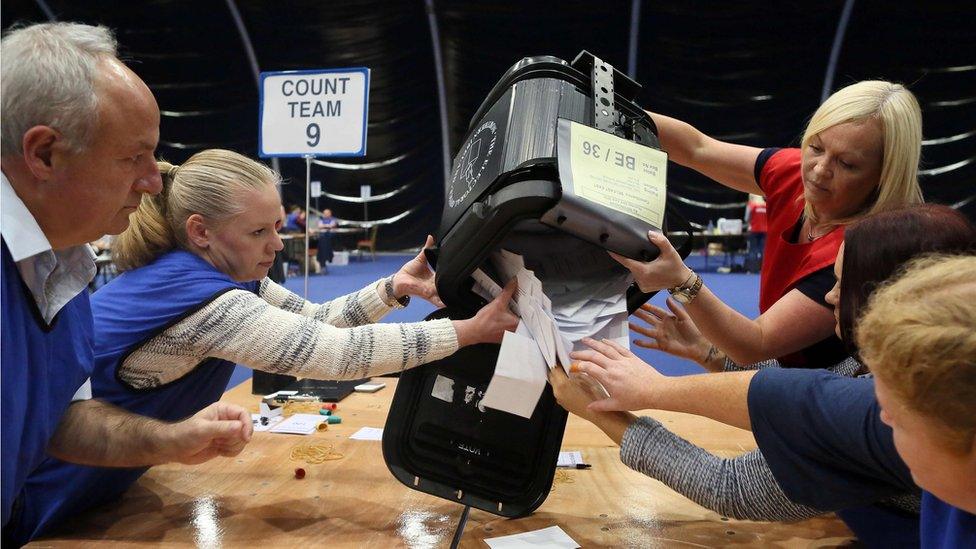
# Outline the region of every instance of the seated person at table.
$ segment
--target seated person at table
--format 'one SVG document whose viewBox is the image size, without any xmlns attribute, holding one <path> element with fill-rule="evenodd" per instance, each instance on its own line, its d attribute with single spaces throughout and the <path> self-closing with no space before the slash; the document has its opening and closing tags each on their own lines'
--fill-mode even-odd
<svg viewBox="0 0 976 549">
<path fill-rule="evenodd" d="M 303 209 L 297 205 L 292 205 L 288 213 L 283 222 L 283 228 L 284 232 L 288 232 L 295 233 L 304 231 L 306 226 L 306 215 Z"/>
<path fill-rule="evenodd" d="M 723 353 L 740 365 L 776 357 L 787 367 L 818 367 L 841 360 L 846 354 L 842 344 L 833 334 L 832 308 L 822 298 L 833 283 L 831 271 L 846 225 L 866 215 L 923 202 L 917 176 L 921 144 L 921 113 L 914 95 L 899 84 L 865 80 L 836 91 L 814 113 L 806 129 L 799 149 L 758 148 L 717 141 L 684 122 L 653 113 L 663 147 L 672 161 L 695 170 L 735 190 L 765 196 L 767 203 L 767 237 L 760 276 L 759 318 L 753 320 L 738 313 L 700 283 L 701 278 L 688 268 L 662 233 L 649 233 L 649 240 L 662 251 L 658 258 L 649 263 L 613 256 L 632 272 L 638 285 L 644 292 L 683 288 L 701 288 L 687 294 L 687 311 L 704 336 L 715 346 L 711 354 Z"/>
<path fill-rule="evenodd" d="M 317 259 L 324 273 L 327 269 L 327 263 L 333 262 L 333 233 L 330 231 L 338 226 L 338 222 L 333 216 L 331 209 L 325 208 L 321 216 L 318 221 L 318 227 L 319 231 L 317 249 Z"/>
<path fill-rule="evenodd" d="M 266 278 L 275 252 L 283 247 L 276 231 L 281 222 L 276 174 L 263 165 L 228 150 L 207 150 L 194 155 L 180 167 L 160 163 L 164 189 L 158 196 L 146 196 L 131 218 L 131 226 L 115 240 L 114 255 L 122 274 L 91 296 L 96 338 L 92 388 L 94 395 L 122 408 L 167 421 L 185 418 L 222 397 L 236 363 L 269 372 L 326 380 L 355 379 L 396 372 L 448 356 L 464 345 L 500 341 L 505 330 L 514 330 L 518 320 L 507 308 L 515 286 L 508 286 L 499 297 L 466 321 L 445 319 L 404 324 L 374 324 L 387 313 L 406 304 L 410 294 L 440 304 L 423 252 L 403 266 L 399 271 L 356 292 L 322 304 L 308 302 Z M 49 459 L 26 482 L 20 528 L 35 537 L 60 524 L 66 517 L 119 496 L 148 469 L 109 469 L 77 466 Z"/>
<path fill-rule="evenodd" d="M 886 441 L 889 461 L 878 465 L 876 476 L 891 480 L 873 487 L 875 491 L 862 493 L 855 507 L 849 509 L 844 491 L 832 495 L 814 476 L 812 481 L 822 492 L 816 501 L 793 498 L 764 457 L 763 447 L 735 458 L 721 459 L 671 433 L 660 423 L 648 417 L 638 418 L 632 414 L 595 411 L 616 408 L 611 404 L 598 403 L 588 407 L 592 400 L 582 388 L 555 372 L 552 382 L 559 402 L 570 411 L 596 424 L 621 447 L 621 459 L 626 465 L 659 480 L 703 506 L 734 518 L 756 520 L 798 520 L 835 510 L 866 543 L 885 544 L 895 539 L 918 539 L 918 498 L 905 496 L 916 492 L 904 464 L 895 456 L 890 435 Z M 840 267 L 835 287 L 826 299 L 836 305 L 836 331 L 850 346 L 855 357 L 859 351 L 854 343 L 853 327 L 876 287 L 914 257 L 931 252 L 964 252 L 974 250 L 976 230 L 966 218 L 947 206 L 925 205 L 866 217 L 849 228 L 836 263 Z M 681 378 L 664 378 L 627 351 L 599 346 L 631 362 L 641 375 L 636 376 L 648 393 L 666 393 L 676 386 L 675 398 L 699 399 L 696 391 L 714 376 L 692 376 Z M 845 420 L 845 411 L 857 410 L 866 403 L 827 401 L 838 421 Z M 835 368 L 848 374 L 859 370 L 862 364 L 850 357 Z M 725 405 L 724 397 L 702 405 L 703 407 Z M 801 431 L 810 420 L 804 418 L 793 427 Z M 655 400 L 654 407 L 672 409 Z M 813 381 L 829 374 L 814 374 Z M 888 534 L 888 539 L 878 539 L 880 534 Z M 859 416 L 851 412 L 851 421 Z"/>
</svg>

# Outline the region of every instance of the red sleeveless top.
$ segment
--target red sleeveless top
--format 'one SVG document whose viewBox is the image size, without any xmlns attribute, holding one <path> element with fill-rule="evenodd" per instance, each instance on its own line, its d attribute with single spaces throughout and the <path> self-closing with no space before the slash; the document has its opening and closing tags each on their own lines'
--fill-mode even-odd
<svg viewBox="0 0 976 549">
<path fill-rule="evenodd" d="M 766 195 L 768 228 L 760 279 L 760 312 L 764 312 L 792 289 L 803 278 L 834 263 L 844 236 L 844 228 L 839 226 L 826 235 L 812 242 L 806 242 L 802 234 L 799 243 L 790 242 L 791 238 L 804 207 L 800 149 L 791 148 L 778 151 L 767 160 L 760 173 L 759 184 Z"/>
</svg>

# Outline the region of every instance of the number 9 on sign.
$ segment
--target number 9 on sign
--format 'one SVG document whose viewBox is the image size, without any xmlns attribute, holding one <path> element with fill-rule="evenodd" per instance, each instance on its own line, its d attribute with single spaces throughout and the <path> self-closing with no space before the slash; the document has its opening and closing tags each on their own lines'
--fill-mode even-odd
<svg viewBox="0 0 976 549">
<path fill-rule="evenodd" d="M 311 123 L 306 127 L 307 143 L 309 147 L 314 147 L 318 145 L 320 141 L 320 135 L 321 131 L 319 125 L 316 123 Z"/>
</svg>

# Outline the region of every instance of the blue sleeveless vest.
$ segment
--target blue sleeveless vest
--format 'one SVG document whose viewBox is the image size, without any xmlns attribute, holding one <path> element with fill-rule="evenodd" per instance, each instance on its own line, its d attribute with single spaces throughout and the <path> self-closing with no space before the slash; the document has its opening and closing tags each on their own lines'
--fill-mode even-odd
<svg viewBox="0 0 976 549">
<path fill-rule="evenodd" d="M 182 250 L 174 250 L 159 257 L 151 264 L 124 273 L 94 293 L 91 299 L 95 331 L 95 364 L 92 380 L 93 397 L 139 414 L 167 421 L 177 421 L 190 416 L 221 398 L 234 369 L 234 362 L 213 358 L 207 359 L 183 377 L 157 388 L 138 390 L 125 385 L 116 375 L 118 368 L 128 355 L 156 336 L 208 304 L 227 291 L 241 289 L 257 293 L 258 282 L 238 283 L 196 255 Z M 17 531 L 23 541 L 37 537 L 75 513 L 118 497 L 149 468 L 103 468 L 74 465 L 50 458 L 28 480 L 24 492 L 22 516 Z"/>
<path fill-rule="evenodd" d="M 2 419 L 2 462 L 0 468 L 2 479 L 2 519 L 5 526 L 11 518 L 11 509 L 28 476 L 45 458 L 46 447 L 71 399 L 92 372 L 92 317 L 87 289 L 83 291 L 60 310 L 49 327 L 45 322 L 4 241 L 2 247 L 2 274 L 0 278 L 2 307 L 0 357 L 2 369 L 0 412 Z"/>
</svg>

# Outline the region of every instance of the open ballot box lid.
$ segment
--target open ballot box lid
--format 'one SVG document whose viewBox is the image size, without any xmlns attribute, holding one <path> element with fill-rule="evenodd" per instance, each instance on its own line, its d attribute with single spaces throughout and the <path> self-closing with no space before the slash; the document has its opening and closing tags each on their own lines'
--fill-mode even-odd
<svg viewBox="0 0 976 549">
<path fill-rule="evenodd" d="M 470 318 L 486 301 L 472 291 L 472 272 L 487 265 L 490 255 L 501 248 L 518 254 L 543 282 L 579 276 L 632 280 L 630 273 L 608 255 L 607 250 L 642 261 L 654 260 L 660 251 L 647 240 L 648 229 L 667 231 L 668 224 L 688 223 L 666 210 L 666 154 L 661 150 L 652 119 L 634 101 L 641 86 L 585 50 L 571 63 L 549 56 L 523 58 L 504 74 L 473 117 L 466 138 L 453 159 L 451 178 L 446 185 L 444 210 L 436 248 L 428 250 L 428 259 L 436 268 L 436 287 L 447 307 L 432 314 L 430 318 Z M 468 346 L 449 357 L 402 373 L 383 434 L 384 459 L 395 477 L 409 487 L 509 518 L 527 515 L 544 502 L 550 490 L 567 415 L 547 385 L 529 419 L 480 405 L 495 368 L 500 345 Z M 627 308 L 630 313 L 650 298 L 631 285 L 627 292 Z M 684 257 L 690 247 L 690 235 L 679 249 Z"/>
</svg>

